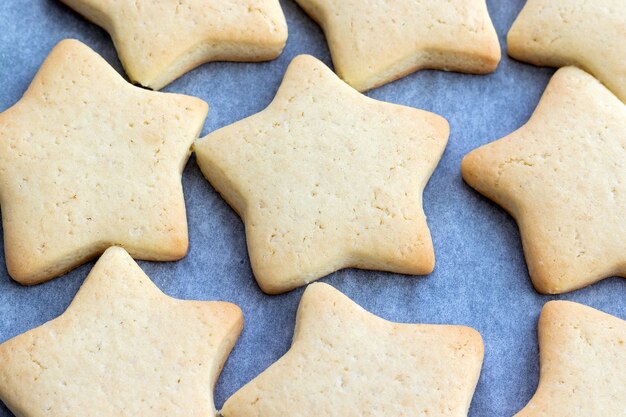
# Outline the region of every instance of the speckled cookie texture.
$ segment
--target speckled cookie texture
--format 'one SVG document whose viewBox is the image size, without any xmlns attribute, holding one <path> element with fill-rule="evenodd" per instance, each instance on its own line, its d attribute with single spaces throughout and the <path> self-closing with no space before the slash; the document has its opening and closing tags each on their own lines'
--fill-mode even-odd
<svg viewBox="0 0 626 417">
<path fill-rule="evenodd" d="M 558 67 L 572 65 L 580 67 L 592 74 L 601 81 L 625 103 L 626 101 L 626 2 L 622 0 L 528 0 L 521 12 L 508 33 L 508 54 L 514 58 L 537 65 Z"/>
<path fill-rule="evenodd" d="M 422 205 L 422 192 L 446 145 L 449 129 L 445 119 L 428 112 L 378 101 L 363 96 L 342 81 L 316 58 L 303 55 L 293 60 L 273 102 L 262 112 L 210 134 L 194 145 L 198 163 L 205 176 L 244 220 L 253 271 L 260 286 L 267 293 L 284 292 L 312 281 L 339 269 L 349 267 L 383 270 L 408 274 L 427 274 L 434 268 L 434 252 Z"/>
<path fill-rule="evenodd" d="M 155 90 L 160 89 L 193 68 L 210 61 L 262 61 L 274 59 L 283 51 L 287 38 L 287 24 L 278 0 L 143 0 L 139 1 L 119 0 L 60 0 L 109 32 L 112 38 L 126 73 L 132 81 Z"/>
<path fill-rule="evenodd" d="M 242 314 L 237 306 L 224 302 L 183 301 L 170 298 L 162 293 L 122 248 L 109 248 L 96 264 L 68 309 L 60 317 L 0 345 L 0 398 L 17 417 L 51 417 L 84 416 L 116 417 L 127 416 L 190 416 L 205 417 L 216 414 L 212 396 L 213 387 L 223 364 L 242 328 Z"/>
<path fill-rule="evenodd" d="M 325 416 L 405 416 L 462 417 L 466 416 L 480 372 L 483 355 L 482 339 L 476 330 L 462 326 L 407 324 L 389 322 L 366 311 L 328 284 L 316 283 L 307 288 L 299 305 L 292 347 L 284 356 L 227 400 L 221 412 L 224 417 Z"/>
<path fill-rule="evenodd" d="M 514 417 L 613 417 L 626 415 L 626 321 L 581 304 L 564 301 L 552 301 L 546 304 L 541 314 L 538 327 L 540 350 L 540 379 L 537 392 L 526 407 Z"/>
<path fill-rule="evenodd" d="M 188 96 L 152 92 L 130 85 L 96 53 L 78 41 L 66 40 L 58 44 L 49 55 L 21 100 L 0 115 L 0 195 L 7 267 L 10 275 L 21 284 L 35 284 L 55 277 L 102 253 L 106 248 L 114 244 L 123 245 L 135 258 L 166 261 L 185 257 L 188 244 L 186 215 L 180 175 L 190 154 L 190 148 L 202 128 L 208 108 L 204 101 Z"/>
<path fill-rule="evenodd" d="M 322 27 L 327 38 L 335 69 L 341 78 L 358 90 L 365 91 L 395 80 L 415 71 L 428 68 L 481 74 L 494 71 L 500 59 L 501 53 L 497 35 L 489 16 L 485 0 L 451 0 L 447 1 L 433 0 L 295 0 Z"/>
<path fill-rule="evenodd" d="M 466 156 L 462 163 L 463 177 L 471 186 L 506 209 L 518 221 L 530 276 L 537 290 L 543 293 L 561 293 L 577 289 L 611 276 L 626 276 L 626 223 L 623 218 L 626 205 L 626 106 L 599 82 L 587 73 L 574 67 L 567 67 L 557 71 L 549 83 L 534 113 L 527 124 L 505 138 L 477 149 Z"/>
</svg>

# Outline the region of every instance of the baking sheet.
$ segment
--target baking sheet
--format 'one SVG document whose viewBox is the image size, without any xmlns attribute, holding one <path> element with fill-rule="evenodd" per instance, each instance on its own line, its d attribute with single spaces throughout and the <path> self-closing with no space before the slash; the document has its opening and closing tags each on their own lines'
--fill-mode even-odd
<svg viewBox="0 0 626 417">
<path fill-rule="evenodd" d="M 533 394 L 538 380 L 538 351 L 535 324 L 543 303 L 556 298 L 581 302 L 626 319 L 626 280 L 613 278 L 558 298 L 536 294 L 526 272 L 517 225 L 502 209 L 471 190 L 460 178 L 460 160 L 468 151 L 512 132 L 528 119 L 553 71 L 513 61 L 503 53 L 503 60 L 494 75 L 478 76 L 424 70 L 367 93 L 373 98 L 429 110 L 448 118 L 452 129 L 447 149 L 424 194 L 424 205 L 435 246 L 437 266 L 433 274 L 423 277 L 409 277 L 379 272 L 348 270 L 337 272 L 324 279 L 370 311 L 392 321 L 463 324 L 476 328 L 483 336 L 486 349 L 483 369 L 470 412 L 471 417 L 510 416 L 523 407 Z M 250 270 L 242 222 L 203 178 L 192 156 L 185 171 L 183 181 L 189 221 L 190 249 L 187 258 L 175 263 L 139 263 L 164 292 L 177 298 L 232 301 L 244 311 L 245 327 L 215 389 L 216 404 L 219 408 L 226 398 L 280 357 L 290 346 L 296 308 L 303 288 L 278 296 L 266 296 L 258 289 Z M 198 96 L 209 103 L 210 109 L 203 135 L 261 110 L 271 101 L 289 61 L 298 54 L 309 53 L 331 64 L 323 33 L 292 0 L 282 0 L 289 27 L 289 42 L 280 59 L 262 64 L 211 63 L 194 70 L 163 90 Z M 107 34 L 55 0 L 4 0 L 0 2 L 0 112 L 18 101 L 51 48 L 63 38 L 78 38 L 94 49 L 121 72 L 121 66 Z M 0 343 L 60 315 L 68 305 L 93 264 L 87 264 L 61 278 L 29 289 L 11 281 L 0 259 Z M 492 0 L 487 2 L 504 50 L 506 33 L 524 0 Z M 0 404 L 0 417 L 12 416 Z"/>
</svg>

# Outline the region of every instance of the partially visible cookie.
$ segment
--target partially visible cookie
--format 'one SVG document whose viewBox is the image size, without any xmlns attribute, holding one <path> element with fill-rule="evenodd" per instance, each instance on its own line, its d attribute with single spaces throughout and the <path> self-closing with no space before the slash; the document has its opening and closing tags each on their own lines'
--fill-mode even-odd
<svg viewBox="0 0 626 417">
<path fill-rule="evenodd" d="M 225 417 L 258 417 L 297 416 L 301 417 L 398 416 L 466 417 L 480 372 L 483 356 L 482 338 L 474 329 L 458 326 L 409 324 L 392 323 L 369 313 L 329 285 L 317 283 L 309 286 L 304 293 L 298 309 L 292 347 L 284 356 L 227 400 L 220 413 Z"/>
<path fill-rule="evenodd" d="M 201 130 L 209 107 L 202 100 L 188 96 L 152 92 L 130 85 L 96 53 L 77 40 L 64 40 L 56 46 L 45 61 L 21 100 L 0 115 L 0 201 L 3 223 L 6 261 L 9 274 L 21 284 L 35 284 L 55 277 L 100 254 L 111 245 L 121 245 L 136 258 L 165 261 L 176 260 L 186 255 L 188 244 L 187 224 L 181 179 L 182 171 L 190 154 L 190 147 Z"/>
<path fill-rule="evenodd" d="M 96 264 L 68 309 L 60 317 L 0 345 L 0 398 L 17 417 L 97 416 L 101 417 L 142 416 L 211 416 L 216 414 L 212 390 L 220 371 L 242 328 L 242 314 L 237 306 L 224 302 L 183 301 L 170 298 L 162 293 L 123 249 L 110 247 Z"/>
<path fill-rule="evenodd" d="M 445 118 L 424 111 L 374 100 L 360 94 L 342 81 L 322 63 L 313 57 L 302 55 L 293 60 L 272 103 L 262 112 L 212 133 L 195 144 L 198 164 L 209 181 L 241 216 L 245 224 L 252 269 L 260 286 L 267 293 L 284 292 L 346 267 L 382 270 L 410 274 L 429 274 L 434 268 L 434 250 L 422 206 L 422 192 L 446 145 L 449 129 Z"/>
<path fill-rule="evenodd" d="M 573 65 L 580 67 L 594 75 L 618 96 L 622 101 L 626 101 L 626 0 L 603 0 L 599 1 L 579 0 L 528 0 L 508 33 L 508 54 L 514 58 L 537 65 L 558 67 Z"/>
<path fill-rule="evenodd" d="M 538 327 L 541 365 L 539 386 L 536 393 L 526 407 L 514 417 L 610 417 L 623 416 L 626 411 L 626 321 L 581 304 L 564 301 L 551 301 L 546 304 L 541 314 Z"/>
<path fill-rule="evenodd" d="M 322 28 L 326 36 L 336 72 L 345 81 L 359 91 L 365 91 L 388 83 L 420 69 L 437 69 L 481 74 L 494 71 L 500 59 L 501 53 L 497 35 L 489 16 L 485 0 L 369 0 L 295 0 Z"/>
<path fill-rule="evenodd" d="M 132 81 L 155 90 L 160 89 L 185 73 L 202 64 L 211 61 L 262 61 L 274 59 L 283 51 L 287 38 L 287 25 L 278 0 L 145 0 L 139 1 L 117 0 L 60 0 L 109 32 L 112 38 L 126 72 Z"/>
<path fill-rule="evenodd" d="M 559 69 L 549 83 L 534 113 L 526 125 L 504 138 L 473 151 L 464 158 L 462 164 L 463 177 L 472 187 L 505 208 L 518 221 L 530 276 L 537 290 L 543 293 L 561 293 L 574 290 L 611 276 L 626 276 L 626 224 L 624 217 L 626 206 L 626 106 L 598 81 L 582 70 L 572 67 Z"/>
</svg>

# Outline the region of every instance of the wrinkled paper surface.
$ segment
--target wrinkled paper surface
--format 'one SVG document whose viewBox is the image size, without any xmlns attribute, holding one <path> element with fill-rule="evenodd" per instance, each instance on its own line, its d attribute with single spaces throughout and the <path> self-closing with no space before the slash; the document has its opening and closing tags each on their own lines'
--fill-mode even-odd
<svg viewBox="0 0 626 417">
<path fill-rule="evenodd" d="M 324 279 L 370 311 L 389 320 L 404 322 L 465 324 L 479 330 L 485 341 L 485 362 L 469 415 L 473 417 L 510 416 L 523 407 L 533 394 L 538 380 L 538 351 L 535 325 L 543 303 L 556 297 L 584 303 L 626 319 L 626 280 L 614 278 L 561 297 L 542 296 L 535 292 L 528 277 L 517 225 L 502 209 L 471 190 L 460 178 L 460 160 L 472 149 L 506 135 L 527 121 L 554 70 L 535 67 L 509 59 L 505 53 L 496 73 L 480 76 L 424 70 L 367 93 L 373 98 L 429 110 L 449 120 L 452 132 L 444 155 L 425 191 L 424 204 L 436 251 L 436 272 L 424 277 L 409 277 L 379 272 L 348 270 L 337 272 Z M 183 182 L 189 220 L 190 248 L 187 258 L 175 263 L 139 262 L 145 271 L 166 294 L 183 299 L 226 300 L 241 306 L 245 319 L 245 329 L 226 365 L 214 393 L 218 408 L 226 398 L 280 357 L 290 346 L 296 310 L 303 288 L 278 296 L 267 296 L 258 289 L 250 270 L 242 222 L 201 175 L 193 156 L 185 169 Z M 281 0 L 289 25 L 289 40 L 283 55 L 273 62 L 256 64 L 210 63 L 190 72 L 163 90 L 197 96 L 209 102 L 210 108 L 203 135 L 262 110 L 271 101 L 290 59 L 301 53 L 311 54 L 331 64 L 322 30 L 291 0 Z M 55 0 L 5 0 L 0 3 L 0 112 L 8 108 L 20 98 L 47 54 L 56 43 L 65 38 L 78 38 L 104 56 L 116 69 L 122 71 L 109 35 Z M 3 258 L 0 262 L 0 343 L 60 315 L 70 302 L 93 264 L 89 263 L 60 278 L 32 288 L 19 286 L 8 277 Z M 505 52 L 506 33 L 523 4 L 523 0 L 489 0 L 488 5 Z M 0 417 L 12 416 L 10 412 L 0 405 Z"/>
</svg>

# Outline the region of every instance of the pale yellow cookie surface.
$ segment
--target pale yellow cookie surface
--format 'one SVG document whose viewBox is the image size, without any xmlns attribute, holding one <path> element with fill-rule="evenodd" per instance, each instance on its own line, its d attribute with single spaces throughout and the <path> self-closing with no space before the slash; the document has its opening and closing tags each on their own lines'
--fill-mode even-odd
<svg viewBox="0 0 626 417">
<path fill-rule="evenodd" d="M 539 385 L 536 393 L 527 406 L 514 417 L 610 417 L 623 416 L 626 411 L 626 321 L 581 304 L 564 301 L 553 301 L 546 304 L 542 312 L 538 325 L 541 369 Z"/>
<path fill-rule="evenodd" d="M 188 244 L 186 214 L 181 183 L 181 173 L 190 153 L 190 147 L 201 130 L 207 111 L 206 103 L 193 97 L 152 92 L 130 85 L 96 53 L 78 41 L 67 40 L 58 44 L 49 55 L 21 100 L 0 115 L 0 203 L 2 210 L 6 260 L 9 274 L 21 284 L 35 284 L 55 277 L 100 254 L 112 244 L 122 245 L 136 258 L 167 261 L 179 259 L 186 254 Z"/>
<path fill-rule="evenodd" d="M 561 293 L 577 289 L 611 276 L 626 276 L 626 223 L 623 218 L 626 207 L 626 106 L 599 82 L 584 71 L 573 67 L 567 67 L 557 71 L 547 87 L 535 111 L 527 124 L 503 139 L 474 150 L 464 158 L 462 165 L 463 178 L 474 188 L 506 209 L 518 222 L 530 275 L 537 290 L 544 293 Z"/>
<path fill-rule="evenodd" d="M 594 75 L 618 96 L 622 101 L 626 102 L 626 0 L 528 0 L 508 33 L 508 54 L 514 58 L 537 65 L 558 67 L 572 65 L 580 67 Z"/>
<path fill-rule="evenodd" d="M 204 63 L 211 61 L 262 61 L 276 58 L 283 51 L 287 38 L 287 25 L 278 0 L 60 0 L 109 32 L 112 38 L 123 66 L 131 81 L 158 90 L 183 74 Z"/>
<path fill-rule="evenodd" d="M 434 252 L 422 205 L 422 192 L 445 147 L 449 130 L 445 119 L 428 112 L 378 101 L 365 97 L 344 83 L 321 62 L 311 56 L 298 56 L 290 65 L 275 99 L 264 111 L 212 133 L 195 144 L 197 160 L 204 175 L 244 220 L 253 271 L 261 288 L 268 293 L 284 292 L 346 267 L 383 270 L 411 274 L 429 274 L 434 266 Z"/>
<path fill-rule="evenodd" d="M 368 416 L 399 416 L 464 417 L 467 413 L 480 372 L 483 355 L 483 346 L 481 336 L 474 329 L 458 326 L 407 324 L 389 322 L 366 311 L 337 290 L 327 284 L 315 283 L 307 288 L 299 305 L 292 347 L 284 356 L 227 400 L 221 412 L 224 417 L 327 416 L 347 417 Z"/>
<path fill-rule="evenodd" d="M 488 13 L 485 0 L 454 0 L 450 1 L 430 0 L 295 0 L 322 28 L 327 38 L 335 69 L 342 79 L 361 92 L 395 80 L 417 70 L 429 68 L 474 73 L 487 73 L 495 70 L 501 55 L 498 38 Z"/>
<path fill-rule="evenodd" d="M 224 302 L 206 302 L 177 300 L 164 295 L 122 248 L 110 248 L 97 262 L 67 311 L 58 318 L 0 345 L 0 398 L 17 417 L 55 417 L 78 416 L 120 417 L 155 416 L 215 416 L 212 390 L 223 364 L 242 328 L 242 314 L 237 306 Z"/>
</svg>

